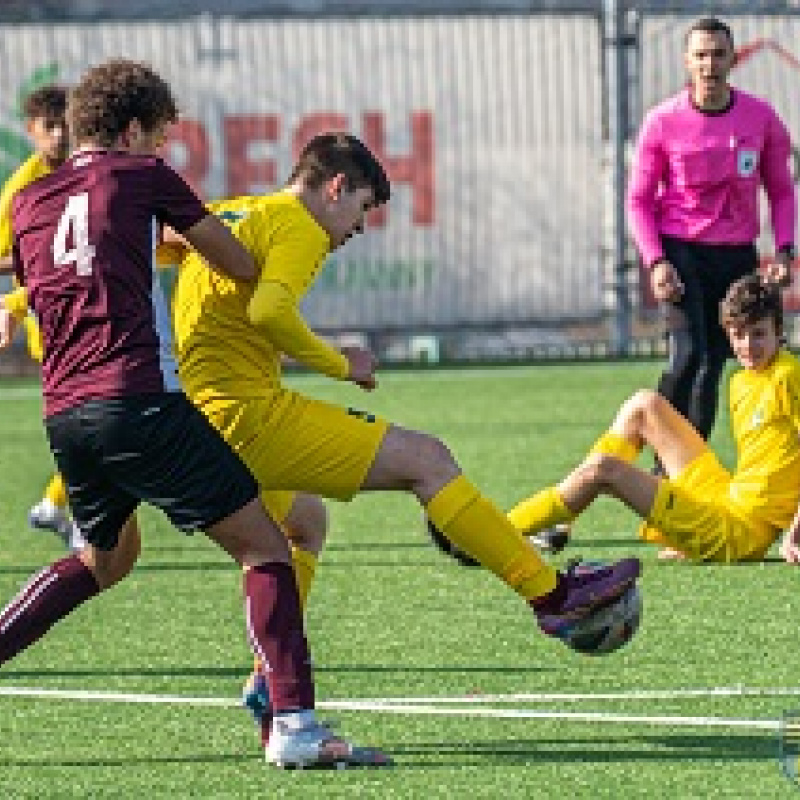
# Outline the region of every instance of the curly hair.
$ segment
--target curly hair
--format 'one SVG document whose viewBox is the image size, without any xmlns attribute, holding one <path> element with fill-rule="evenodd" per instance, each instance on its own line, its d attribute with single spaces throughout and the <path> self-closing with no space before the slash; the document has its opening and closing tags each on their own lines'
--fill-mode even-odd
<svg viewBox="0 0 800 800">
<path fill-rule="evenodd" d="M 772 317 L 778 332 L 782 331 L 783 321 L 783 312 L 780 291 L 777 287 L 764 284 L 758 275 L 752 274 L 739 279 L 730 286 L 724 298 L 720 303 L 720 322 L 725 327 L 739 327 Z"/>
<path fill-rule="evenodd" d="M 56 121 L 63 120 L 66 112 L 67 102 L 67 89 L 59 85 L 47 85 L 39 88 L 27 95 L 22 105 L 22 112 L 25 120 L 30 121 L 43 117 L 49 121 Z"/>
<path fill-rule="evenodd" d="M 112 59 L 88 70 L 70 94 L 67 109 L 67 117 L 72 139 L 77 145 L 88 142 L 104 147 L 111 147 L 134 119 L 138 121 L 145 132 L 153 132 L 159 125 L 177 120 L 177 108 L 170 86 L 146 64 L 124 59 Z"/>
<path fill-rule="evenodd" d="M 303 149 L 289 179 L 290 183 L 302 177 L 311 188 L 316 188 L 326 181 L 341 173 L 345 176 L 347 189 L 351 191 L 361 187 L 372 187 L 376 207 L 385 204 L 390 198 L 390 182 L 383 167 L 368 147 L 353 135 L 341 132 L 319 134 L 312 138 Z"/>
</svg>

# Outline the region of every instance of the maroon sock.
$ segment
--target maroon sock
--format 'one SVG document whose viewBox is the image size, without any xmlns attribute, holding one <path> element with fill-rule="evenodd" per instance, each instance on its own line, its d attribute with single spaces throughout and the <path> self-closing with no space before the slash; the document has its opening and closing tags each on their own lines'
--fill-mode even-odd
<svg viewBox="0 0 800 800">
<path fill-rule="evenodd" d="M 547 594 L 533 598 L 530 603 L 534 610 L 540 613 L 557 613 L 561 608 L 566 598 L 566 584 L 561 574 L 557 573 L 557 580 L 556 587 Z"/>
<path fill-rule="evenodd" d="M 54 623 L 66 616 L 84 602 L 99 592 L 99 587 L 92 573 L 77 556 L 71 555 L 56 562 L 33 576 L 18 594 L 0 613 L 0 664 L 9 660 L 45 634 Z"/>
<path fill-rule="evenodd" d="M 309 650 L 304 632 L 301 608 L 293 569 L 289 564 L 273 562 L 249 569 L 245 573 L 246 619 L 249 638 L 254 651 L 264 665 L 268 677 L 271 703 L 273 712 L 314 708 L 314 688 Z"/>
</svg>

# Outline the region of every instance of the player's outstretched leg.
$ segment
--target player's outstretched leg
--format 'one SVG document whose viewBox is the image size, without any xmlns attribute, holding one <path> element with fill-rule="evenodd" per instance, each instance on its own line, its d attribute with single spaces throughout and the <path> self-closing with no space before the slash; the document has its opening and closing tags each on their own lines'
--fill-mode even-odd
<svg viewBox="0 0 800 800">
<path fill-rule="evenodd" d="M 16 596 L 0 613 L 0 664 L 9 660 L 43 636 L 58 621 L 66 616 L 83 603 L 100 592 L 101 588 L 92 573 L 76 555 L 70 555 L 50 565 L 32 577 Z"/>
<path fill-rule="evenodd" d="M 607 604 L 627 591 L 639 575 L 641 565 L 637 559 L 627 559 L 600 569 L 577 573 L 569 570 L 560 573 L 544 561 L 528 540 L 497 507 L 466 478 L 444 444 L 432 436 L 391 426 L 386 433 L 363 484 L 364 490 L 401 488 L 412 492 L 424 506 L 427 517 L 457 547 L 467 553 L 527 601 L 534 610 L 541 629 L 548 634 L 558 636 L 569 626 Z"/>
<path fill-rule="evenodd" d="M 627 558 L 611 564 L 588 569 L 585 564 L 573 564 L 560 572 L 557 588 L 548 595 L 531 601 L 540 629 L 546 634 L 561 638 L 568 634 L 572 626 L 595 613 L 626 592 L 635 582 L 641 571 L 641 562 L 635 558 Z"/>
</svg>

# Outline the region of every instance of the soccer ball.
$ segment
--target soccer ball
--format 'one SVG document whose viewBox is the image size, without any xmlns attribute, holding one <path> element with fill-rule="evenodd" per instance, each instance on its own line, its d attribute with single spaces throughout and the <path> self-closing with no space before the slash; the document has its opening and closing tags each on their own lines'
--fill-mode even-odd
<svg viewBox="0 0 800 800">
<path fill-rule="evenodd" d="M 642 598 L 638 587 L 634 584 L 620 597 L 587 618 L 576 623 L 562 639 L 571 649 L 583 654 L 593 656 L 606 655 L 619 649 L 632 639 L 640 624 L 642 611 Z"/>
</svg>

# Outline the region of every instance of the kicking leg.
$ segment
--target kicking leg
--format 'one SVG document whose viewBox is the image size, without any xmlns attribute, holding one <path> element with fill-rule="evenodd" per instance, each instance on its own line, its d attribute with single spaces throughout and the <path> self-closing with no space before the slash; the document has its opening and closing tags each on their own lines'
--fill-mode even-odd
<svg viewBox="0 0 800 800">
<path fill-rule="evenodd" d="M 433 437 L 392 426 L 387 432 L 362 485 L 363 489 L 402 489 L 413 493 L 425 507 L 428 517 L 455 545 L 471 555 L 515 591 L 527 599 L 535 610 L 540 626 L 547 634 L 559 635 L 576 620 L 591 614 L 599 607 L 626 590 L 639 575 L 640 565 L 637 559 L 625 559 L 605 569 L 583 576 L 560 574 L 542 560 L 538 553 L 497 507 L 480 493 L 464 476 L 447 448 Z"/>
</svg>

